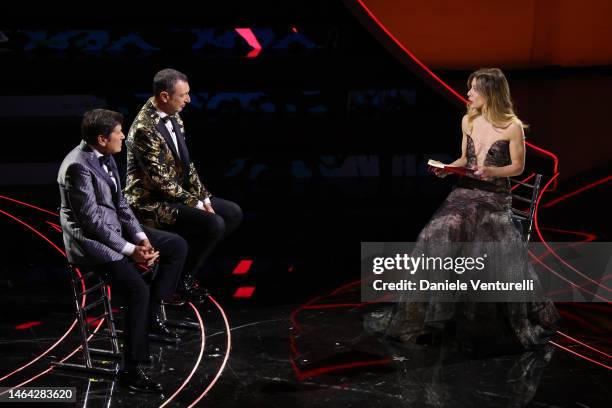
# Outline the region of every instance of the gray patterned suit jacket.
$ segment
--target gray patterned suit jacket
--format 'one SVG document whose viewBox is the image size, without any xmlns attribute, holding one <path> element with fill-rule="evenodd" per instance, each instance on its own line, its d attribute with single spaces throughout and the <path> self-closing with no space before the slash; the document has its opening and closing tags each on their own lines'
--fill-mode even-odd
<svg viewBox="0 0 612 408">
<path fill-rule="evenodd" d="M 111 156 L 111 167 L 117 183 L 117 193 L 114 192 L 114 186 L 110 177 L 100 164 L 93 150 L 84 141 L 79 146 L 75 147 L 65 158 L 60 167 L 58 178 L 61 200 L 60 218 L 63 234 L 63 238 L 69 262 L 80 265 L 93 265 L 120 260 L 125 256 L 120 252 L 128 241 L 137 245 L 138 241 L 136 236 L 142 229 L 122 194 L 116 165 Z"/>
</svg>

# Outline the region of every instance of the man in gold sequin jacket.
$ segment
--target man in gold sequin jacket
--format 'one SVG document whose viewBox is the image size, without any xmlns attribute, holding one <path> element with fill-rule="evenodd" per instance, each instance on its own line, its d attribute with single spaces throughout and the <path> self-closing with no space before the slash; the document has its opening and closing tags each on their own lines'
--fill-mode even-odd
<svg viewBox="0 0 612 408">
<path fill-rule="evenodd" d="M 170 230 L 183 236 L 189 242 L 189 250 L 180 286 L 185 299 L 198 301 L 203 299 L 204 294 L 195 277 L 202 263 L 219 241 L 236 229 L 242 219 L 242 211 L 238 205 L 230 201 L 215 197 L 204 187 L 191 160 L 185 139 L 185 127 L 179 114 L 190 101 L 187 75 L 173 69 L 163 69 L 155 75 L 153 84 L 154 95 L 147 101 L 138 114 L 129 131 L 126 143 L 127 149 L 127 176 L 125 195 L 141 223 L 153 227 Z"/>
</svg>

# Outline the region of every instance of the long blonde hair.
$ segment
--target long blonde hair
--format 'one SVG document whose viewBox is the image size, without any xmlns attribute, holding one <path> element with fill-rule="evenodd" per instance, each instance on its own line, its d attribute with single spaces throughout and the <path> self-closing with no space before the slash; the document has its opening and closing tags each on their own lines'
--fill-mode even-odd
<svg viewBox="0 0 612 408">
<path fill-rule="evenodd" d="M 475 90 L 485 98 L 485 102 L 482 108 L 475 108 L 470 105 L 467 106 L 467 131 L 472 134 L 472 124 L 474 119 L 480 115 L 495 127 L 502 128 L 506 128 L 516 122 L 526 129 L 528 126 L 521 121 L 515 114 L 510 94 L 509 86 L 505 76 L 501 70 L 497 68 L 482 68 L 472 73 L 469 77 L 467 83 L 468 89 L 472 87 L 473 80 L 475 80 Z"/>
</svg>

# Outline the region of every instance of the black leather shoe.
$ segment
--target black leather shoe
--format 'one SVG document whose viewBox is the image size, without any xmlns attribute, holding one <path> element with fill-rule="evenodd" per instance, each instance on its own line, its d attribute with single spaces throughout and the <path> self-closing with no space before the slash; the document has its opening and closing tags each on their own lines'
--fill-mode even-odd
<svg viewBox="0 0 612 408">
<path fill-rule="evenodd" d="M 124 370 L 118 374 L 118 379 L 121 384 L 126 386 L 134 390 L 153 393 L 162 393 L 163 391 L 161 385 L 155 382 L 150 378 L 139 368 Z"/>
<path fill-rule="evenodd" d="M 199 284 L 196 280 L 188 276 L 180 285 L 178 292 L 179 295 L 182 299 L 196 303 L 203 303 L 209 295 L 208 290 L 201 286 Z"/>
<path fill-rule="evenodd" d="M 185 301 L 182 297 L 175 293 L 168 299 L 161 302 L 163 305 L 174 306 L 181 306 L 185 305 Z"/>
<path fill-rule="evenodd" d="M 159 335 L 173 339 L 179 340 L 180 338 L 179 334 L 169 329 L 165 323 L 157 313 L 156 313 L 151 317 L 150 328 L 151 333 Z"/>
<path fill-rule="evenodd" d="M 181 286 L 184 291 L 188 291 L 198 293 L 202 295 L 203 296 L 207 296 L 209 295 L 209 291 L 207 289 L 200 285 L 200 284 L 195 278 L 187 276 L 183 281 Z"/>
</svg>

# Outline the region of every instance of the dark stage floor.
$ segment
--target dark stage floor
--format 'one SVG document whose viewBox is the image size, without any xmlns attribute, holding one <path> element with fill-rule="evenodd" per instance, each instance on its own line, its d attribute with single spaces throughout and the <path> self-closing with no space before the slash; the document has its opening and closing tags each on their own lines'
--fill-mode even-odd
<svg viewBox="0 0 612 408">
<path fill-rule="evenodd" d="M 477 356 L 458 349 L 452 343 L 441 346 L 408 346 L 368 334 L 363 328 L 363 315 L 381 305 L 366 305 L 359 302 L 359 285 L 349 284 L 307 301 L 298 294 L 294 302 L 277 304 L 273 299 L 262 299 L 257 292 L 249 299 L 235 299 L 233 288 L 217 289 L 213 298 L 196 307 L 187 306 L 169 309 L 169 316 L 203 323 L 198 330 L 183 330 L 181 344 L 152 342 L 153 365 L 146 371 L 162 383 L 165 391 L 163 396 L 131 392 L 109 378 L 93 378 L 57 369 L 49 370 L 51 360 L 64 358 L 78 346 L 77 331 L 72 331 L 51 351 L 18 372 L 13 372 L 51 347 L 69 328 L 73 318 L 70 300 L 57 302 L 56 295 L 63 292 L 59 287 L 16 288 L 2 297 L 3 318 L 0 324 L 3 386 L 13 386 L 38 376 L 26 386 L 76 386 L 78 398 L 74 406 L 130 406 L 141 407 L 190 405 L 203 395 L 200 405 L 248 407 L 409 406 L 483 407 L 531 406 L 538 407 L 604 407 L 610 399 L 610 370 L 570 354 L 575 351 L 598 361 L 606 361 L 606 357 L 560 335 L 554 341 L 568 350 L 551 345 L 544 351 L 502 355 Z M 597 350 L 610 350 L 609 338 L 604 332 L 607 309 L 600 305 L 560 305 L 561 312 L 575 315 L 561 332 L 585 341 Z M 586 330 L 577 323 L 582 319 L 599 326 L 595 330 Z M 482 337 L 495 349 L 495 338 Z M 68 361 L 78 361 L 81 355 L 77 353 Z"/>
<path fill-rule="evenodd" d="M 76 386 L 78 398 L 74 406 L 183 407 L 195 403 L 199 406 L 246 407 L 404 407 L 607 407 L 611 399 L 610 306 L 603 303 L 578 303 L 556 304 L 563 318 L 563 326 L 545 351 L 524 353 L 499 350 L 494 334 L 482 332 L 482 352 L 472 354 L 450 342 L 437 346 L 408 346 L 370 334 L 363 329 L 364 314 L 384 305 L 360 303 L 357 266 L 313 250 L 305 236 L 302 255 L 283 256 L 276 246 L 270 250 L 249 251 L 249 257 L 241 256 L 258 235 L 256 219 L 247 219 L 240 239 L 220 248 L 203 271 L 213 296 L 201 305 L 167 308 L 171 317 L 203 323 L 194 330 L 183 330 L 181 344 L 152 342 L 153 363 L 147 372 L 164 386 L 164 396 L 131 392 L 109 378 L 93 378 L 49 367 L 52 361 L 67 358 L 79 345 L 77 330 L 69 330 L 74 319 L 72 296 L 54 212 L 3 199 L 0 209 L 4 239 L 0 307 L 0 387 L 29 386 Z M 66 361 L 78 362 L 81 355 L 77 352 Z M 112 299 L 114 308 L 121 308 L 121 298 Z M 44 203 L 44 196 L 31 201 Z M 116 315 L 121 327 L 121 312 Z"/>
</svg>

